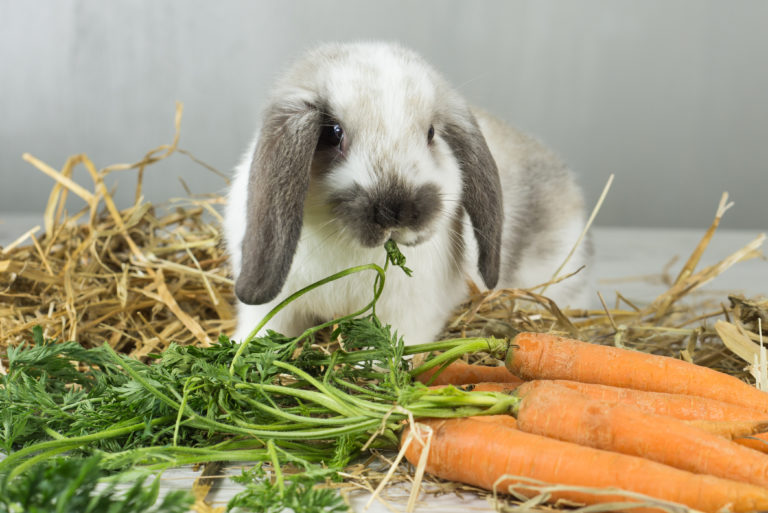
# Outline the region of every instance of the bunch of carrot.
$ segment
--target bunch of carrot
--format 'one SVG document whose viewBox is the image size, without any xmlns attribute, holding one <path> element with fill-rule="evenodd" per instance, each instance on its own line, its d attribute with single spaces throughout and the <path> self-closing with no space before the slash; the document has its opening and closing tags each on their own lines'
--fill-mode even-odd
<svg viewBox="0 0 768 513">
<path fill-rule="evenodd" d="M 519 399 L 511 415 L 449 419 L 418 419 L 417 423 L 432 429 L 425 469 L 436 476 L 502 492 L 514 485 L 518 493 L 533 494 L 511 476 L 520 476 L 548 483 L 593 488 L 613 487 L 676 503 L 704 512 L 732 511 L 742 512 L 768 509 L 768 449 L 768 441 L 747 437 L 768 430 L 768 394 L 728 375 L 677 359 L 542 334 L 522 333 L 514 338 L 506 357 L 506 367 L 483 367 L 456 361 L 444 369 L 430 384 L 445 385 L 469 385 L 466 389 L 504 391 Z M 595 494 L 578 491 L 555 492 L 550 500 L 565 499 L 585 503 L 639 501 L 618 492 Z M 416 442 L 408 445 L 405 457 L 416 466 L 425 445 Z M 434 372 L 426 372 L 417 378 L 426 383 Z"/>
</svg>

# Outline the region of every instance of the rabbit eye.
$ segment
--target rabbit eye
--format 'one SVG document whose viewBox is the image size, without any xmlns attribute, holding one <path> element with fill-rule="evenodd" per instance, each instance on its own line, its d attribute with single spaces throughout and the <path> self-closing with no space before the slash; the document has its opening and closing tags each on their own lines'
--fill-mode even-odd
<svg viewBox="0 0 768 513">
<path fill-rule="evenodd" d="M 332 147 L 341 146 L 344 138 L 344 131 L 340 124 L 336 123 L 329 123 L 322 126 L 319 138 L 318 145 L 325 147 Z"/>
<path fill-rule="evenodd" d="M 431 143 L 434 137 L 435 132 L 433 124 L 432 126 L 431 124 L 428 130 L 427 137 L 427 138 L 428 143 Z"/>
</svg>

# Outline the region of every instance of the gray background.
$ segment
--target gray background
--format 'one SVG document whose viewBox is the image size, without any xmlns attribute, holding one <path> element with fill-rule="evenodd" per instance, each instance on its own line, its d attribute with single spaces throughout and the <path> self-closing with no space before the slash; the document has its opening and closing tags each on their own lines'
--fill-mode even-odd
<svg viewBox="0 0 768 513">
<path fill-rule="evenodd" d="M 691 0 L 486 1 L 448 0 L 390 1 L 156 1 L 0 0 L 0 212 L 42 212 L 52 181 L 20 158 L 27 151 L 58 168 L 69 154 L 87 152 L 98 166 L 139 159 L 148 149 L 170 141 L 175 100 L 185 102 L 181 146 L 228 174 L 252 135 L 265 95 L 275 75 L 303 50 L 322 40 L 392 39 L 418 50 L 450 79 L 468 99 L 546 141 L 577 171 L 589 202 L 594 203 L 610 172 L 617 174 L 615 184 L 598 218 L 598 225 L 702 228 L 709 225 L 721 192 L 727 189 L 736 203 L 721 225 L 728 228 L 768 229 L 768 1 L 713 1 Z M 194 192 L 222 191 L 225 182 L 180 155 L 149 170 L 144 182 L 148 198 L 155 202 L 185 194 L 177 178 L 181 176 Z M 135 176 L 118 176 L 122 204 L 131 202 Z M 87 175 L 81 171 L 75 178 L 87 184 Z"/>
</svg>

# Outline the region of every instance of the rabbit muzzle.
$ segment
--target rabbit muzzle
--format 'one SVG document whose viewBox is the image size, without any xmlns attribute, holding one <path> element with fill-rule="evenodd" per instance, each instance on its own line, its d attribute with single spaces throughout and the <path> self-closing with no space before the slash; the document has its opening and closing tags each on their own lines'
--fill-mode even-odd
<svg viewBox="0 0 768 513">
<path fill-rule="evenodd" d="M 428 239 L 434 232 L 434 225 L 441 209 L 441 201 L 438 185 L 429 183 L 416 186 L 405 183 L 402 179 L 380 180 L 368 188 L 357 184 L 333 196 L 331 200 L 333 214 L 363 247 L 376 247 L 390 239 L 407 246 L 416 245 Z"/>
</svg>

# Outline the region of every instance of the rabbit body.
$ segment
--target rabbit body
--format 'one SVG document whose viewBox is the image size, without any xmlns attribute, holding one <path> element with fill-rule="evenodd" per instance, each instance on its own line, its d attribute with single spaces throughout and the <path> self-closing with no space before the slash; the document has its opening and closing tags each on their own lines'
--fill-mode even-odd
<svg viewBox="0 0 768 513">
<path fill-rule="evenodd" d="M 297 62 L 278 82 L 254 142 L 235 170 L 225 214 L 225 235 L 236 280 L 238 323 L 233 339 L 243 340 L 272 308 L 295 291 L 343 269 L 367 263 L 384 263 L 383 243 L 394 238 L 414 272 L 410 278 L 398 269 L 390 270 L 375 312 L 410 344 L 433 341 L 456 306 L 468 296 L 467 278 L 487 287 L 528 287 L 548 281 L 575 242 L 585 223 L 582 197 L 570 171 L 544 146 L 484 112 L 472 109 L 420 56 L 387 42 L 321 46 Z M 264 327 L 292 336 L 320 322 L 357 311 L 372 300 L 374 275 L 371 271 L 329 283 L 292 302 Z M 547 294 L 562 305 L 580 300 L 586 290 L 582 274 L 550 287 Z M 581 245 L 564 272 L 578 268 L 589 258 L 589 243 Z"/>
</svg>

